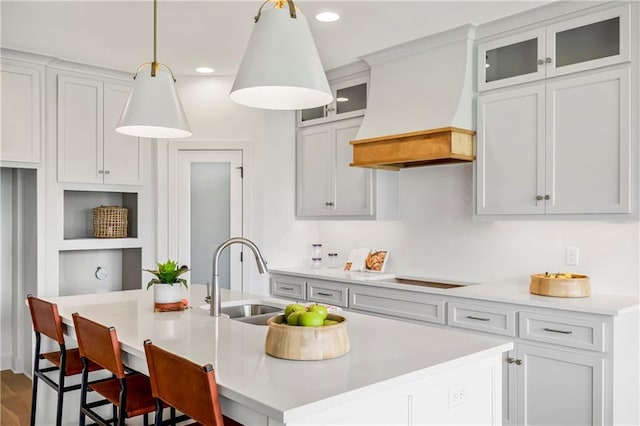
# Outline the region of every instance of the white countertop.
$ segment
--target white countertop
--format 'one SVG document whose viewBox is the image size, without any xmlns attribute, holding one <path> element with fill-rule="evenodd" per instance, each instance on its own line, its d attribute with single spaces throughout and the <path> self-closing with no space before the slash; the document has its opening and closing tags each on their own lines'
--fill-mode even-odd
<svg viewBox="0 0 640 426">
<path fill-rule="evenodd" d="M 456 284 L 463 284 L 462 287 L 447 289 L 433 288 L 415 285 L 400 284 L 388 281 L 390 275 L 378 276 L 374 273 L 360 272 L 350 272 L 340 269 L 282 268 L 270 269 L 270 273 L 291 275 L 306 278 L 327 280 L 371 286 L 406 290 L 457 297 L 488 301 L 508 303 L 605 315 L 618 315 L 628 311 L 640 310 L 640 297 L 636 295 L 618 295 L 596 294 L 583 298 L 564 298 L 540 296 L 529 293 L 529 282 L 503 282 L 469 283 L 423 277 L 415 277 L 428 281 Z"/>
<path fill-rule="evenodd" d="M 347 319 L 351 351 L 342 357 L 320 361 L 294 361 L 278 359 L 267 355 L 264 350 L 267 327 L 239 322 L 224 316 L 218 318 L 210 317 L 208 311 L 198 307 L 204 296 L 204 286 L 191 285 L 192 309 L 182 312 L 153 313 L 152 291 L 138 290 L 100 294 L 47 298 L 58 304 L 64 323 L 72 326 L 71 313 L 77 312 L 96 321 L 116 328 L 123 351 L 144 360 L 143 340 L 150 339 L 156 344 L 200 364 L 211 363 L 215 369 L 221 395 L 285 423 L 318 410 L 328 409 L 337 403 L 373 392 L 384 387 L 403 384 L 419 376 L 423 377 L 485 357 L 512 349 L 513 343 L 503 339 L 486 337 L 350 312 L 340 312 Z M 222 290 L 223 306 L 236 304 L 240 301 L 267 302 L 285 307 L 287 301 Z"/>
</svg>

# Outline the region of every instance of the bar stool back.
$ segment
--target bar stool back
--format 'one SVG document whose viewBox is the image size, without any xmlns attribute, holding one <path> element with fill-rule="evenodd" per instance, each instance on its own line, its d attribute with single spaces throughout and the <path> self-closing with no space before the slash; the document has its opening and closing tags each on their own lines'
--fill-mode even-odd
<svg viewBox="0 0 640 426">
<path fill-rule="evenodd" d="M 65 378 L 82 373 L 82 364 L 78 348 L 66 349 L 62 322 L 56 305 L 28 294 L 27 298 L 36 340 L 34 356 L 31 414 L 30 426 L 35 425 L 38 381 L 41 380 L 57 392 L 57 404 L 55 425 L 60 426 L 62 421 L 64 392 L 80 389 L 80 384 L 65 386 Z M 59 351 L 41 353 L 42 335 L 56 342 L 59 347 Z M 40 368 L 40 362 L 43 358 L 53 365 L 45 368 Z M 89 371 L 94 371 L 102 368 L 94 363 L 89 363 Z M 54 381 L 47 373 L 58 372 L 58 382 Z"/>
<path fill-rule="evenodd" d="M 151 386 L 148 377 L 138 372 L 127 373 L 123 364 L 120 344 L 114 327 L 108 327 L 81 316 L 77 312 L 72 314 L 80 353 L 84 366 L 82 377 L 80 412 L 80 426 L 85 426 L 86 415 L 99 425 L 107 425 L 111 424 L 124 425 L 127 418 L 144 415 L 144 425 L 148 425 L 148 413 L 155 411 L 155 401 L 151 393 Z M 97 382 L 88 383 L 88 366 L 90 361 L 94 362 L 112 373 L 116 377 Z M 108 404 L 113 404 L 113 422 L 106 420 L 93 409 Z M 105 399 L 87 403 L 87 393 L 90 389 L 100 395 Z"/>
<path fill-rule="evenodd" d="M 162 406 L 163 402 L 188 416 L 204 426 L 241 425 L 234 420 L 222 415 L 219 399 L 218 389 L 212 364 L 201 366 L 155 345 L 149 340 L 145 340 L 144 345 L 153 395 L 156 399 L 156 425 L 162 424 Z"/>
</svg>

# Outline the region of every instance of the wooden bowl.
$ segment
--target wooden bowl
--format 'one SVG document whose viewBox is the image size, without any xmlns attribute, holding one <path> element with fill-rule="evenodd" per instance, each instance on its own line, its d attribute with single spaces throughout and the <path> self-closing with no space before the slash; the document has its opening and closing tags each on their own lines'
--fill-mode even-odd
<svg viewBox="0 0 640 426">
<path fill-rule="evenodd" d="M 283 314 L 272 317 L 268 321 L 268 331 L 265 343 L 265 352 L 274 357 L 292 360 L 320 360 L 336 358 L 349 352 L 350 346 L 347 330 L 347 323 L 344 317 L 328 313 L 327 319 L 337 321 L 337 324 L 316 327 L 294 326 L 286 325 Z"/>
<path fill-rule="evenodd" d="M 540 274 L 533 274 L 531 277 L 530 288 L 529 286 L 530 293 L 539 295 L 557 297 L 563 297 L 567 298 L 574 297 L 587 297 L 591 295 L 591 290 L 588 276 L 577 274 L 570 274 L 572 278 L 557 278 Z"/>
</svg>

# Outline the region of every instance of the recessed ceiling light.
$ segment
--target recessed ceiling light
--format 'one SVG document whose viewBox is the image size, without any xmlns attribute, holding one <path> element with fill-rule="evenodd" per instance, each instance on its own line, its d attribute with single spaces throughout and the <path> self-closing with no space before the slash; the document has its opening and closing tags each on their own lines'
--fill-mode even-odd
<svg viewBox="0 0 640 426">
<path fill-rule="evenodd" d="M 340 19 L 340 16 L 336 13 L 327 11 L 325 12 L 321 12 L 316 14 L 315 17 L 316 20 L 322 22 L 334 22 Z"/>
<path fill-rule="evenodd" d="M 196 72 L 204 74 L 209 74 L 214 72 L 216 70 L 210 67 L 202 66 L 201 67 L 197 67 L 195 70 Z"/>
</svg>

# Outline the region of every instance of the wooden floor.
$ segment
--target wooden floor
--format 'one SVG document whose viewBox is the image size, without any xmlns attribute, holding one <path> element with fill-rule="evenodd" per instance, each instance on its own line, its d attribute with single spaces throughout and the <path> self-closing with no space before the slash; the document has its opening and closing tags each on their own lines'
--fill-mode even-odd
<svg viewBox="0 0 640 426">
<path fill-rule="evenodd" d="M 3 426 L 16 426 L 29 425 L 30 418 L 31 396 L 31 380 L 26 376 L 22 374 L 15 374 L 10 370 L 4 370 L 0 372 L 1 379 L 0 396 L 1 405 L 0 418 L 0 424 Z"/>
</svg>

